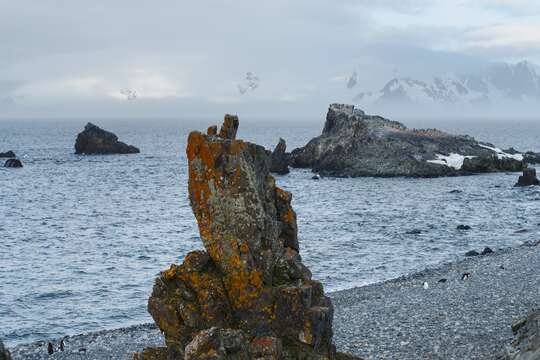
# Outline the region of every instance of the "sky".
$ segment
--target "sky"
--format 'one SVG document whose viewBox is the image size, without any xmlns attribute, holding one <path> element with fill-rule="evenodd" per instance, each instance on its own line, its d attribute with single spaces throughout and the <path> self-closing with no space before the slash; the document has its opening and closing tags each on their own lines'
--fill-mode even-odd
<svg viewBox="0 0 540 360">
<path fill-rule="evenodd" d="M 331 102 L 350 102 L 354 94 L 347 87 L 347 77 L 357 71 L 357 91 L 365 91 L 381 87 L 394 76 L 407 76 L 421 79 L 451 72 L 475 72 L 494 62 L 515 62 L 527 60 L 540 65 L 540 0 L 238 0 L 157 1 L 121 0 L 39 0 L 0 0 L 0 118 L 176 117 L 191 116 L 216 116 L 225 112 L 264 117 L 313 116 L 324 113 Z"/>
</svg>

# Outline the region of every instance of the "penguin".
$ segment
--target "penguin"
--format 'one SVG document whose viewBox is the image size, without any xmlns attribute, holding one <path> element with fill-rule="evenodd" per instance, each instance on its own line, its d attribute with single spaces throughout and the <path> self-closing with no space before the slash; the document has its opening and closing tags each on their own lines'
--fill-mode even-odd
<svg viewBox="0 0 540 360">
<path fill-rule="evenodd" d="M 49 356 L 50 354 L 51 356 L 54 352 L 54 348 L 52 343 L 50 341 L 48 344 L 48 348 L 47 348 Z"/>
<path fill-rule="evenodd" d="M 429 290 L 429 286 L 428 282 L 423 282 L 423 288 L 427 290 L 428 288 Z"/>
<path fill-rule="evenodd" d="M 471 275 L 471 273 L 467 272 L 463 273 L 463 274 L 461 278 L 461 280 L 465 281 L 470 279 Z"/>
<path fill-rule="evenodd" d="M 60 351 L 62 351 L 63 353 L 64 349 L 64 339 L 62 338 L 60 342 Z"/>
</svg>

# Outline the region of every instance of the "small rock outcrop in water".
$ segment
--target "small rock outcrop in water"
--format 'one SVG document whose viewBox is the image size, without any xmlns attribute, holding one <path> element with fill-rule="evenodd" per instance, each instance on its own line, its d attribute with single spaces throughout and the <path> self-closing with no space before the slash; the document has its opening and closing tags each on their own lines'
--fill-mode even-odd
<svg viewBox="0 0 540 360">
<path fill-rule="evenodd" d="M 9 168 L 21 168 L 23 167 L 22 162 L 18 159 L 9 159 L 5 161 L 4 167 Z"/>
<path fill-rule="evenodd" d="M 352 105 L 334 104 L 329 108 L 322 135 L 313 139 L 303 148 L 295 149 L 291 154 L 291 163 L 292 167 L 308 168 L 325 176 L 348 176 L 352 177 L 369 176 L 387 177 L 392 176 L 426 177 L 447 176 L 500 171 L 520 171 L 524 168 L 523 154 L 510 154 L 490 144 L 477 142 L 473 137 L 451 135 L 435 129 L 409 129 L 403 124 L 377 116 L 366 115 L 363 111 L 356 109 Z"/>
<path fill-rule="evenodd" d="M 12 151 L 8 151 L 6 152 L 0 152 L 0 158 L 15 158 L 16 156 L 16 154 Z"/>
<path fill-rule="evenodd" d="M 11 357 L 9 352 L 4 346 L 1 340 L 0 341 L 0 360 L 11 360 Z"/>
<path fill-rule="evenodd" d="M 540 310 L 535 310 L 525 318 L 518 320 L 512 324 L 512 330 L 515 337 L 511 345 L 506 349 L 506 353 L 498 359 L 511 360 L 533 360 L 540 359 Z"/>
<path fill-rule="evenodd" d="M 271 163 L 270 172 L 283 175 L 289 173 L 289 156 L 286 152 L 286 143 L 284 139 L 280 138 L 279 141 L 271 155 Z"/>
<path fill-rule="evenodd" d="M 78 134 L 75 146 L 75 154 L 82 154 L 90 155 L 95 154 L 123 154 L 140 153 L 139 149 L 135 147 L 119 141 L 116 135 L 101 128 L 91 123 L 88 123 L 82 132 Z"/>
<path fill-rule="evenodd" d="M 186 256 L 182 265 L 174 265 L 162 272 L 156 281 L 148 305 L 148 310 L 165 336 L 166 348 L 145 350 L 135 355 L 135 359 L 183 359 L 187 360 L 218 359 L 357 359 L 336 353 L 332 340 L 333 305 L 325 294 L 321 283 L 312 279 L 310 271 L 302 264 L 297 235 L 296 215 L 291 206 L 291 194 L 277 187 L 270 173 L 270 155 L 263 147 L 235 139 L 238 123 L 238 117 L 227 115 L 219 135 L 213 126 L 206 134 L 195 131 L 189 135 L 187 150 L 189 166 L 189 197 L 199 228 L 205 251 L 193 251 Z"/>
<path fill-rule="evenodd" d="M 514 185 L 517 187 L 531 186 L 536 185 L 540 185 L 540 181 L 537 177 L 536 173 L 536 169 L 532 168 L 527 168 L 523 170 L 523 175 L 519 177 L 518 182 Z"/>
<path fill-rule="evenodd" d="M 526 163 L 533 164 L 540 164 L 540 153 L 529 151 L 524 154 L 524 160 Z"/>
</svg>

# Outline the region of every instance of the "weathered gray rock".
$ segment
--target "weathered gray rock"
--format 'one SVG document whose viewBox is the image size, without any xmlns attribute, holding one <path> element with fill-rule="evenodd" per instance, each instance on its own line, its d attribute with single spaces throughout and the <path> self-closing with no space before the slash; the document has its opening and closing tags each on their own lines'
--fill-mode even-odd
<svg viewBox="0 0 540 360">
<path fill-rule="evenodd" d="M 0 158 L 16 158 L 16 154 L 12 151 L 9 151 L 5 152 L 0 152 Z"/>
<path fill-rule="evenodd" d="M 535 310 L 529 314 L 526 318 L 521 319 L 512 324 L 512 330 L 515 337 L 511 345 L 506 349 L 506 353 L 500 358 L 507 360 L 536 360 L 540 359 L 540 310 Z"/>
<path fill-rule="evenodd" d="M 517 187 L 533 186 L 537 186 L 540 185 L 540 181 L 537 177 L 536 173 L 536 169 L 532 168 L 527 168 L 523 170 L 523 175 L 519 177 L 518 182 L 514 185 Z"/>
<path fill-rule="evenodd" d="M 9 159 L 5 161 L 4 167 L 9 168 L 22 168 L 23 166 L 22 162 L 18 159 Z"/>
<path fill-rule="evenodd" d="M 135 147 L 119 141 L 116 135 L 101 128 L 91 123 L 88 123 L 82 132 L 78 134 L 75 146 L 75 153 L 78 154 L 92 155 L 119 154 L 125 154 L 140 153 L 139 149 Z"/>
<path fill-rule="evenodd" d="M 325 176 L 348 176 L 352 177 L 367 176 L 395 176 L 426 177 L 447 176 L 496 171 L 520 171 L 524 166 L 522 154 L 508 154 L 492 145 L 478 142 L 473 137 L 451 135 L 435 129 L 409 129 L 403 124 L 376 116 L 370 116 L 350 105 L 332 104 L 329 109 L 322 134 L 311 140 L 304 148 L 295 149 L 291 154 L 291 163 L 292 167 L 308 168 Z"/>
<path fill-rule="evenodd" d="M 271 156 L 263 147 L 236 139 L 238 117 L 227 115 L 219 133 L 216 127 L 210 127 L 205 134 L 195 131 L 189 135 L 187 150 L 189 169 L 189 197 L 198 225 L 205 251 L 195 251 L 188 254 L 181 265 L 173 265 L 156 280 L 148 305 L 148 310 L 165 337 L 166 349 L 148 349 L 136 355 L 137 359 L 188 359 L 192 360 L 213 359 L 281 359 L 332 360 L 337 358 L 332 338 L 333 307 L 320 282 L 312 280 L 311 271 L 300 261 L 296 215 L 291 206 L 292 195 L 276 186 L 275 180 L 270 174 Z"/>
<path fill-rule="evenodd" d="M 271 163 L 270 172 L 282 175 L 289 173 L 289 154 L 286 153 L 286 143 L 284 139 L 280 138 L 278 143 L 272 153 L 271 159 Z"/>
<path fill-rule="evenodd" d="M 536 152 L 529 151 L 524 154 L 524 161 L 529 164 L 540 164 L 540 153 Z"/>
<path fill-rule="evenodd" d="M 11 360 L 11 357 L 9 352 L 4 346 L 3 342 L 0 339 L 0 360 Z"/>
</svg>

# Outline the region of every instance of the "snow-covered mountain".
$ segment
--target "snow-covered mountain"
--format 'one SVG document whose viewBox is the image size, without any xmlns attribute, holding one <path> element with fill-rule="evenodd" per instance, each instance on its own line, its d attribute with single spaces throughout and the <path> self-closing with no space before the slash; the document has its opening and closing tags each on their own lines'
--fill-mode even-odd
<svg viewBox="0 0 540 360">
<path fill-rule="evenodd" d="M 353 100 L 357 105 L 370 109 L 384 107 L 406 106 L 410 108 L 420 105 L 427 105 L 432 107 L 441 106 L 448 108 L 457 107 L 461 109 L 468 108 L 472 109 L 477 108 L 496 107 L 507 103 L 535 105 L 540 109 L 540 66 L 525 61 L 515 64 L 498 63 L 492 65 L 482 74 L 451 75 L 444 77 L 436 77 L 430 81 L 423 81 L 410 78 L 395 78 L 386 83 L 383 88 L 377 91 L 362 92 L 355 96 Z"/>
</svg>

